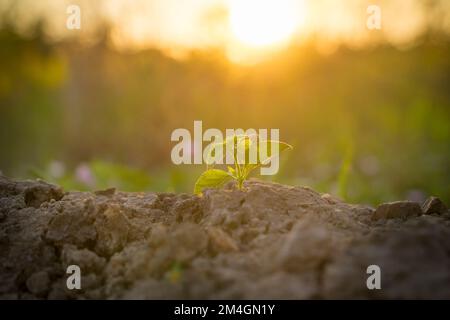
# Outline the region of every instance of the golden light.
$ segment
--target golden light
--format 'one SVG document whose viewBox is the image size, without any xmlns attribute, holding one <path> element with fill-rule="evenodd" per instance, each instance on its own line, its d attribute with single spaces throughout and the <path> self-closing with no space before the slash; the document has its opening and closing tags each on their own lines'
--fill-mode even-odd
<svg viewBox="0 0 450 320">
<path fill-rule="evenodd" d="M 255 47 L 264 47 L 282 44 L 288 41 L 296 30 L 299 23 L 297 8 L 293 0 L 230 0 L 229 11 L 229 20 L 232 33 L 236 37 L 238 41 L 245 45 Z"/>
</svg>

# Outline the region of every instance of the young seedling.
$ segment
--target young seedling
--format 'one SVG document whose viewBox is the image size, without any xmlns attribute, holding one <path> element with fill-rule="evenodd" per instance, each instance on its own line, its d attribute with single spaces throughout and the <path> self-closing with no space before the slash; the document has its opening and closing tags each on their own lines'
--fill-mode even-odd
<svg viewBox="0 0 450 320">
<path fill-rule="evenodd" d="M 258 142 L 258 137 L 245 135 L 235 135 L 227 138 L 224 142 L 209 145 L 210 149 L 208 153 L 207 164 L 207 170 L 203 172 L 195 183 L 194 194 L 201 194 L 204 189 L 209 188 L 220 188 L 230 181 L 235 180 L 237 184 L 238 189 L 242 190 L 244 182 L 252 171 L 257 168 L 263 166 L 271 161 L 273 157 L 277 156 L 284 150 L 292 149 L 292 146 L 283 142 L 271 140 L 263 140 Z M 227 166 L 227 170 L 215 169 L 211 163 L 211 159 L 215 157 L 214 153 L 218 146 L 225 149 L 224 158 L 228 155 L 234 162 L 234 167 Z M 265 152 L 261 152 L 266 156 L 260 156 L 260 147 L 265 145 Z M 272 149 L 277 150 L 277 153 L 272 154 Z M 229 144 L 233 144 L 233 148 L 228 148 Z M 239 153 L 239 150 L 244 151 Z"/>
</svg>

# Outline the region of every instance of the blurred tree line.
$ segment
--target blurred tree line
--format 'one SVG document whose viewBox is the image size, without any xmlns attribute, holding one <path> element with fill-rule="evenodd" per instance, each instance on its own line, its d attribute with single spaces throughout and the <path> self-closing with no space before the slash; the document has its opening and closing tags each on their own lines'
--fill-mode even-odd
<svg viewBox="0 0 450 320">
<path fill-rule="evenodd" d="M 220 50 L 192 51 L 186 59 L 176 60 L 155 49 L 132 52 L 119 52 L 110 45 L 107 29 L 97 43 L 90 46 L 74 40 L 51 43 L 44 37 L 38 25 L 30 36 L 18 35 L 11 26 L 5 25 L 0 31 L 0 170 L 5 174 L 17 177 L 29 177 L 36 174 L 51 179 L 47 172 L 50 165 L 56 161 L 64 166 L 65 177 L 82 163 L 100 170 L 104 177 L 115 176 L 116 180 L 103 179 L 103 184 L 73 184 L 68 179 L 58 181 L 70 188 L 95 188 L 112 183 L 129 190 L 149 189 L 156 190 L 191 191 L 198 168 L 188 166 L 176 167 L 170 163 L 170 134 L 176 127 L 192 129 L 194 120 L 202 120 L 205 128 L 280 128 L 281 140 L 294 144 L 294 149 L 282 159 L 280 174 L 272 179 L 280 182 L 312 186 L 320 191 L 336 193 L 352 201 L 376 203 L 380 201 L 404 198 L 419 200 L 429 194 L 438 195 L 449 203 L 450 153 L 450 43 L 447 35 L 424 36 L 408 50 L 398 50 L 386 44 L 355 50 L 342 46 L 333 54 L 324 56 L 316 51 L 314 41 L 290 47 L 272 59 L 253 66 L 242 66 L 231 64 Z M 138 173 L 128 172 L 126 168 L 139 168 Z M 119 184 L 123 176 L 128 184 Z"/>
</svg>

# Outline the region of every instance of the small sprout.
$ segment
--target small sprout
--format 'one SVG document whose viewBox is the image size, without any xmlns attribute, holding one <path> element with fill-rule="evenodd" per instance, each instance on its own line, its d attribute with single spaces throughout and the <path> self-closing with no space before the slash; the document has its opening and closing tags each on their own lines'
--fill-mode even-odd
<svg viewBox="0 0 450 320">
<path fill-rule="evenodd" d="M 182 265 L 178 262 L 174 262 L 166 275 L 166 277 L 169 281 L 170 283 L 174 284 L 178 283 L 181 279 L 182 273 Z"/>
<path fill-rule="evenodd" d="M 292 149 L 292 146 L 283 142 L 272 140 L 258 140 L 257 136 L 241 135 L 235 135 L 227 138 L 224 142 L 213 144 L 208 154 L 207 163 L 207 170 L 202 173 L 195 183 L 194 194 L 201 194 L 204 189 L 209 188 L 218 188 L 223 187 L 228 181 L 236 180 L 238 189 L 242 190 L 244 181 L 248 178 L 249 174 L 255 169 L 267 164 L 282 151 Z M 226 149 L 223 158 L 232 159 L 235 167 L 227 166 L 227 170 L 213 168 L 211 159 L 215 158 L 215 151 L 217 146 Z M 278 153 L 272 154 L 272 149 L 277 150 Z M 265 150 L 260 150 L 263 145 Z"/>
</svg>

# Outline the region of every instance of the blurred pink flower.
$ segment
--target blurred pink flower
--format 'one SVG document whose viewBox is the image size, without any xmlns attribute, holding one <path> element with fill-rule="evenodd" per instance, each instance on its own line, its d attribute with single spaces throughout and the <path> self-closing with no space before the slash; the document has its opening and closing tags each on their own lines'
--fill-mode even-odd
<svg viewBox="0 0 450 320">
<path fill-rule="evenodd" d="M 88 165 L 84 164 L 79 164 L 81 165 L 78 165 L 75 171 L 75 177 L 77 181 L 89 186 L 93 186 L 95 184 L 95 180 L 91 170 Z"/>
</svg>

